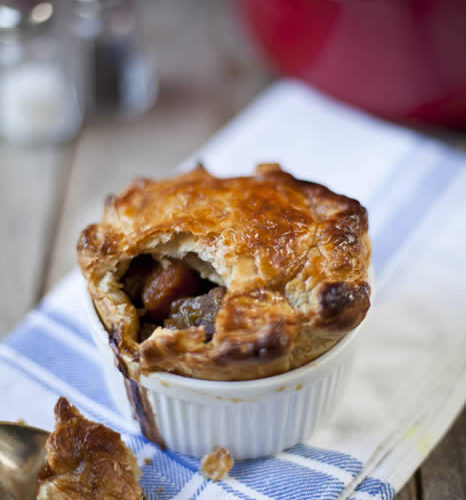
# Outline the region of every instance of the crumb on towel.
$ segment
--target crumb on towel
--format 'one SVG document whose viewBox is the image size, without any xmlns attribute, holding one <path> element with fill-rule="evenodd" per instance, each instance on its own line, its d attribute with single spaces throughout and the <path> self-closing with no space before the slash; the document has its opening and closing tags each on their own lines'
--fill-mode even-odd
<svg viewBox="0 0 466 500">
<path fill-rule="evenodd" d="M 220 447 L 216 447 L 211 453 L 204 456 L 201 460 L 201 472 L 205 477 L 214 481 L 218 481 L 228 474 L 233 466 L 234 461 L 227 449 Z"/>
</svg>

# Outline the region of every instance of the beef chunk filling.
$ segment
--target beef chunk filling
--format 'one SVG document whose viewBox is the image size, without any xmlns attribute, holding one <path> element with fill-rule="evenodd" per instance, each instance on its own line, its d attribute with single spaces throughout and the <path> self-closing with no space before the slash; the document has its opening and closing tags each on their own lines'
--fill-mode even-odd
<svg viewBox="0 0 466 500">
<path fill-rule="evenodd" d="M 164 322 L 164 326 L 168 328 L 181 329 L 185 329 L 191 326 L 204 326 L 206 333 L 205 341 L 208 342 L 212 339 L 215 329 L 215 318 L 217 313 L 220 308 L 226 289 L 222 285 L 212 289 L 206 294 L 190 298 L 179 299 L 173 302 L 171 306 L 170 316 Z"/>
<path fill-rule="evenodd" d="M 137 309 L 141 319 L 141 327 L 139 335 L 139 342 L 148 338 L 157 326 L 184 329 L 194 326 L 204 326 L 206 330 L 206 341 L 211 340 L 214 332 L 215 317 L 220 307 L 225 291 L 224 287 L 218 287 L 208 280 L 202 279 L 198 273 L 181 261 L 173 259 L 162 264 L 156 261 L 149 255 L 142 255 L 133 259 L 128 270 L 122 279 L 123 288 Z"/>
<path fill-rule="evenodd" d="M 152 319 L 155 323 L 162 324 L 164 319 L 169 315 L 172 302 L 180 298 L 185 297 L 194 296 L 201 292 L 201 280 L 199 274 L 180 261 L 172 261 L 165 267 L 158 265 L 150 272 L 145 276 L 142 292 L 142 300 L 144 307 Z"/>
</svg>

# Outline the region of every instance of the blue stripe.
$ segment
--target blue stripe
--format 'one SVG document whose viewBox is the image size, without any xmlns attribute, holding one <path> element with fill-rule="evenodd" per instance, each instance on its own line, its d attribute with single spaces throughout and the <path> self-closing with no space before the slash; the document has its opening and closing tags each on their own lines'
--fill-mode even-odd
<svg viewBox="0 0 466 500">
<path fill-rule="evenodd" d="M 84 413 L 90 418 L 118 431 L 119 433 L 124 434 L 125 430 L 122 428 L 115 426 L 113 422 L 111 423 L 104 417 L 94 411 L 84 404 L 84 406 L 74 400 L 74 398 L 66 394 L 62 394 L 52 385 L 45 382 L 31 373 L 20 365 L 11 361 L 10 359 L 3 357 L 0 351 L 0 360 L 5 364 L 24 374 L 26 377 L 49 390 L 51 392 L 57 395 L 57 400 L 59 396 L 64 396 L 68 398 L 70 402 L 80 408 L 83 408 Z"/>
<path fill-rule="evenodd" d="M 455 155 L 457 161 L 453 162 L 443 159 L 442 163 L 429 170 L 427 174 L 422 180 L 413 195 L 400 204 L 387 223 L 382 232 L 374 236 L 374 240 L 372 260 L 376 272 L 381 273 L 391 258 L 428 213 L 433 204 L 446 190 L 451 183 L 463 170 L 460 165 L 459 158 Z M 464 163 L 464 157 L 460 161 Z"/>
<path fill-rule="evenodd" d="M 180 463 L 182 463 L 187 467 L 194 471 L 198 471 L 200 467 L 200 460 L 197 458 L 192 456 L 174 452 L 167 451 L 167 453 L 170 453 L 173 459 L 176 460 L 180 461 Z"/>
<path fill-rule="evenodd" d="M 201 495 L 203 491 L 206 487 L 208 483 L 206 479 L 198 488 L 195 493 L 191 496 L 191 500 L 193 500 L 197 498 Z"/>
<path fill-rule="evenodd" d="M 75 334 L 80 338 L 94 345 L 94 342 L 88 328 L 84 325 L 82 325 L 76 322 L 70 317 L 62 314 L 61 312 L 51 308 L 47 305 L 42 302 L 35 308 L 47 317 L 56 323 L 66 328 Z"/>
<path fill-rule="evenodd" d="M 273 456 L 265 459 L 248 460 L 236 462 L 229 475 L 253 489 L 278 500 L 300 500 L 304 498 L 332 499 L 338 496 L 344 488 L 343 482 L 331 476 L 292 463 L 279 460 Z"/>
<path fill-rule="evenodd" d="M 192 457 L 171 451 L 167 449 L 163 449 L 164 453 L 168 456 L 173 460 L 189 470 L 197 472 L 200 466 L 200 461 Z M 193 465 L 195 461 L 196 465 Z"/>
<path fill-rule="evenodd" d="M 170 455 L 173 459 L 178 461 L 187 467 L 194 471 L 199 471 L 200 467 L 200 460 L 192 456 L 186 455 L 181 454 L 164 450 L 164 452 Z M 226 491 L 233 494 L 239 498 L 246 500 L 254 500 L 254 498 L 247 495 L 242 492 L 238 491 L 226 483 L 221 481 L 217 484 L 221 487 Z"/>
<path fill-rule="evenodd" d="M 332 476 L 324 474 L 302 466 L 286 462 L 287 466 L 293 469 L 280 486 L 285 488 L 285 492 L 281 495 L 278 487 L 274 486 L 273 492 L 264 493 L 273 498 L 294 498 L 292 494 L 288 491 L 290 487 L 296 488 L 295 480 L 308 472 L 313 476 L 314 483 L 318 475 L 320 491 L 315 498 L 324 499 L 328 498 L 331 499 L 336 498 L 344 488 L 344 484 Z M 286 450 L 286 452 L 309 458 L 333 465 L 351 473 L 355 476 L 359 472 L 362 467 L 361 462 L 346 454 L 337 452 L 323 450 L 302 445 L 297 445 L 290 449 Z M 251 470 L 251 464 L 257 461 L 248 460 L 236 463 L 230 474 L 230 476 L 258 491 L 262 491 L 252 483 L 248 484 L 244 479 L 242 465 L 237 464 L 246 464 L 245 470 L 248 475 Z M 174 459 L 180 460 L 186 466 L 191 468 L 196 471 L 200 469 L 200 460 L 195 457 L 169 452 Z M 217 484 L 227 491 L 247 500 L 251 498 L 247 495 L 238 491 L 233 487 L 223 482 Z M 280 460 L 269 457 L 261 460 L 268 462 L 275 460 L 276 466 L 276 470 L 270 474 L 275 475 L 279 474 L 284 462 Z M 256 478 L 252 476 L 247 479 L 252 481 L 256 479 L 261 483 L 266 472 L 262 472 L 264 473 Z M 298 496 L 305 493 L 301 490 L 297 490 L 297 498 L 309 498 Z M 240 474 L 237 478 L 235 474 L 240 469 Z M 314 484 L 314 493 L 317 493 L 317 489 Z"/>
<path fill-rule="evenodd" d="M 127 436 L 126 440 L 131 449 L 136 453 L 144 446 L 150 446 L 153 452 L 151 456 L 151 463 L 141 466 L 143 474 L 141 484 L 148 496 L 158 500 L 164 498 L 170 499 L 174 496 L 190 481 L 194 474 L 193 472 L 172 459 L 169 455 L 142 436 Z M 163 492 L 157 493 L 159 487 L 163 488 Z"/>
<path fill-rule="evenodd" d="M 363 465 L 362 462 L 347 454 L 330 450 L 326 450 L 307 446 L 303 444 L 298 444 L 293 447 L 285 450 L 288 453 L 311 459 L 337 467 L 356 476 L 361 470 Z"/>
<path fill-rule="evenodd" d="M 403 182 L 403 178 L 409 173 L 409 168 L 406 167 L 413 161 L 419 153 L 423 143 L 427 142 L 423 136 L 419 136 L 414 141 L 412 146 L 403 154 L 401 158 L 392 169 L 390 173 L 387 177 L 369 198 L 367 205 L 370 214 L 370 209 L 381 201 L 391 190 L 395 186 Z"/>
<path fill-rule="evenodd" d="M 232 487 L 228 484 L 224 482 L 219 482 L 218 484 L 227 492 L 234 495 L 234 496 L 239 498 L 243 500 L 255 500 L 255 497 L 252 497 L 244 493 L 239 491 Z"/>
<path fill-rule="evenodd" d="M 47 330 L 36 325 L 30 325 L 27 321 L 16 329 L 15 335 L 8 338 L 6 344 L 51 373 L 83 394 L 117 413 L 120 411 L 115 406 L 108 392 L 101 367 L 86 356 L 62 342 L 57 342 L 56 338 L 49 336 Z"/>
<path fill-rule="evenodd" d="M 394 488 L 387 482 L 382 481 L 371 477 L 367 477 L 359 484 L 355 491 L 359 492 L 363 492 L 368 494 L 376 498 L 380 498 L 382 500 L 391 500 L 395 496 L 396 492 Z"/>
</svg>

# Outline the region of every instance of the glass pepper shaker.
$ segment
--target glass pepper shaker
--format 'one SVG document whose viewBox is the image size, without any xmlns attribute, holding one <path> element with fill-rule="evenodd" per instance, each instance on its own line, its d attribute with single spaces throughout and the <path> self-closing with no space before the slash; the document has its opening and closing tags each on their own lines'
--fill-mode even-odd
<svg viewBox="0 0 466 500">
<path fill-rule="evenodd" d="M 0 136 L 12 142 L 27 144 L 50 144 L 59 143 L 71 139 L 79 129 L 82 120 L 82 116 L 69 62 L 58 25 L 59 10 L 58 3 L 51 1 L 29 0 L 17 0 L 8 2 L 0 2 Z"/>
<path fill-rule="evenodd" d="M 83 81 L 81 88 L 86 89 L 84 97 L 87 109 L 95 113 L 100 113 L 124 116 L 132 116 L 141 114 L 152 106 L 155 101 L 158 86 L 150 48 L 145 41 L 138 1 L 130 0 L 72 0 L 73 16 L 73 31 L 81 51 L 81 68 L 79 72 Z"/>
</svg>

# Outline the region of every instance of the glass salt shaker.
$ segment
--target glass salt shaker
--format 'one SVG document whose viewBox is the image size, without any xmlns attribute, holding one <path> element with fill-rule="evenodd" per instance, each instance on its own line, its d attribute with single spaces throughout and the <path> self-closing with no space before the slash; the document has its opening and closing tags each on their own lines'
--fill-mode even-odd
<svg viewBox="0 0 466 500">
<path fill-rule="evenodd" d="M 27 144 L 54 144 L 70 140 L 79 129 L 82 117 L 66 49 L 59 27 L 59 2 L 34 0 L 16 0 L 8 2 L 0 1 L 0 136 L 12 142 Z"/>
<path fill-rule="evenodd" d="M 141 114 L 150 108 L 155 101 L 158 87 L 151 48 L 145 40 L 139 2 L 132 0 L 72 0 L 73 31 L 81 51 L 81 66 L 79 73 L 87 109 L 91 112 L 133 117 Z"/>
</svg>

